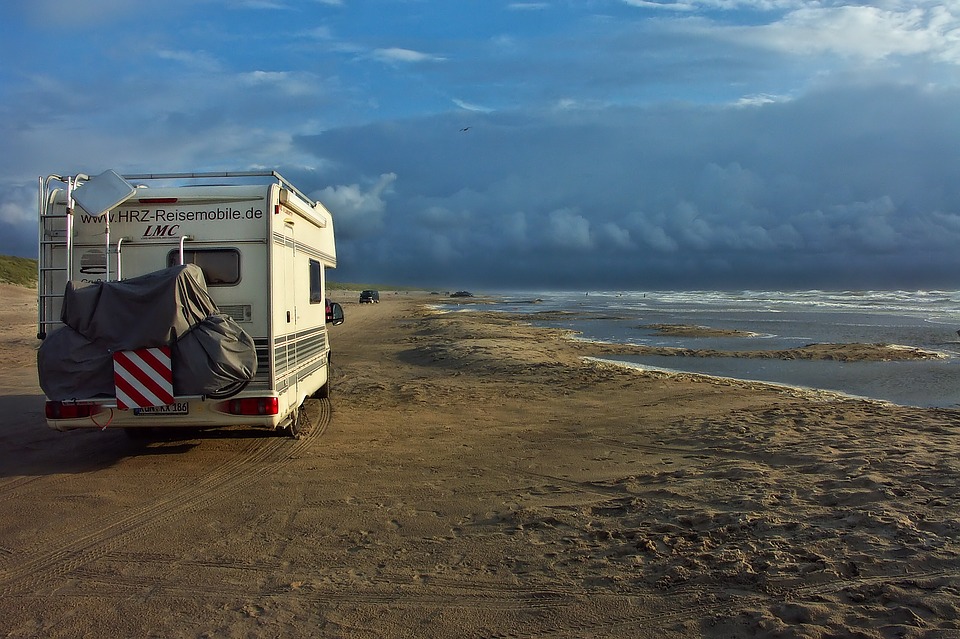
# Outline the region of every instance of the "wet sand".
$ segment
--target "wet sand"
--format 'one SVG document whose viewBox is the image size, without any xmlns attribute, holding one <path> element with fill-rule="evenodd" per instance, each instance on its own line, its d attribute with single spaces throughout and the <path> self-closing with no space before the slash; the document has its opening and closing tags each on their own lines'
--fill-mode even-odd
<svg viewBox="0 0 960 639">
<path fill-rule="evenodd" d="M 33 292 L 2 286 L 0 316 L 0 504 L 0 628 L 7 637 L 142 636 L 171 637 L 819 637 L 960 637 L 960 507 L 960 411 L 914 409 L 746 382 L 638 371 L 583 358 L 607 355 L 611 347 L 573 341 L 563 332 L 532 328 L 502 314 L 430 312 L 431 296 L 382 292 L 381 304 L 358 305 L 354 293 L 335 293 L 346 309 L 347 323 L 331 329 L 335 371 L 332 399 L 310 404 L 315 427 L 299 441 L 236 430 L 176 434 L 138 443 L 113 430 L 58 433 L 45 429 L 33 360 Z"/>
</svg>

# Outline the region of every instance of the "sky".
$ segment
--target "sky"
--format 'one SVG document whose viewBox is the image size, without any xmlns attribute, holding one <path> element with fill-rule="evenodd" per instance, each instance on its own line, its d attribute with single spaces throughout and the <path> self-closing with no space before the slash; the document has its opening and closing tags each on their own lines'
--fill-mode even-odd
<svg viewBox="0 0 960 639">
<path fill-rule="evenodd" d="M 960 0 L 551 0 L 524 2 L 490 0 L 104 0 L 10 0 L 0 10 L 0 254 L 36 257 L 37 176 L 103 172 L 140 173 L 274 169 L 334 213 L 338 255 L 334 281 L 484 290 L 840 289 L 960 289 Z"/>
</svg>

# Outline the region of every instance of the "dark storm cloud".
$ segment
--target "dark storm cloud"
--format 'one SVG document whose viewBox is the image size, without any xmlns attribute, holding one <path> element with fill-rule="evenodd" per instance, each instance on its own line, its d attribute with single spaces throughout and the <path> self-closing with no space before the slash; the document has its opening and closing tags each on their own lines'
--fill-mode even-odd
<svg viewBox="0 0 960 639">
<path fill-rule="evenodd" d="M 3 189 L 0 198 L 0 255 L 34 256 L 36 248 L 38 231 L 36 226 L 37 186 L 19 186 Z"/>
<path fill-rule="evenodd" d="M 318 193 L 345 224 L 340 235 L 343 277 L 355 280 L 392 274 L 423 283 L 569 287 L 788 286 L 950 286 L 959 263 L 955 248 L 960 238 L 960 189 L 956 186 L 960 93 L 903 86 L 852 86 L 815 91 L 795 100 L 749 106 L 616 109 L 435 117 L 400 123 L 335 130 L 297 140 L 301 149 L 330 159 L 337 167 L 326 179 L 368 176 L 368 185 L 354 184 L 352 198 L 339 197 L 333 187 Z"/>
</svg>

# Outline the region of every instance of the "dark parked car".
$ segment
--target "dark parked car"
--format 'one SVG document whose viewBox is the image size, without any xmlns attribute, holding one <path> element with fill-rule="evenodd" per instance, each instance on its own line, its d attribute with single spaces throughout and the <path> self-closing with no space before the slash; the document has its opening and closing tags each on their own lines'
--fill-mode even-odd
<svg viewBox="0 0 960 639">
<path fill-rule="evenodd" d="M 379 303 L 380 299 L 378 291 L 374 290 L 365 290 L 360 293 L 359 303 Z"/>
</svg>

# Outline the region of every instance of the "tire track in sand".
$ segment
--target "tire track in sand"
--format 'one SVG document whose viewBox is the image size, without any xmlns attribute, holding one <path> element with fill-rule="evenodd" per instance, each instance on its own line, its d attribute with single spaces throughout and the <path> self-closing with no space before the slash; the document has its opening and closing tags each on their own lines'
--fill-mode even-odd
<svg viewBox="0 0 960 639">
<path fill-rule="evenodd" d="M 287 461 L 307 449 L 327 429 L 332 413 L 329 400 L 310 400 L 317 403 L 310 408 L 317 414 L 312 428 L 306 429 L 301 438 L 295 440 L 283 437 L 268 437 L 254 440 L 234 457 L 197 479 L 188 478 L 184 486 L 168 497 L 152 501 L 81 529 L 62 532 L 59 536 L 44 540 L 44 548 L 11 553 L 8 560 L 15 565 L 0 569 L 0 597 L 30 593 L 47 582 L 62 578 L 77 569 L 103 557 L 113 550 L 145 535 L 182 513 L 204 509 L 241 490 L 249 484 L 276 471 Z"/>
</svg>

